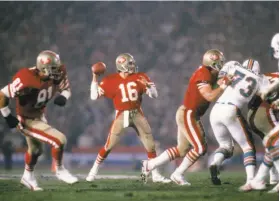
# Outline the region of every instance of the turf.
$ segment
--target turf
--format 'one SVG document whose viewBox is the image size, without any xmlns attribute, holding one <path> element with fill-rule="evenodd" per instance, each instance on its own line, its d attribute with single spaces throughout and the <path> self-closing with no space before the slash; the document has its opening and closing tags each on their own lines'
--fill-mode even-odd
<svg viewBox="0 0 280 201">
<path fill-rule="evenodd" d="M 188 179 L 192 184 L 191 186 L 187 187 L 178 186 L 174 184 L 157 184 L 151 183 L 143 184 L 140 180 L 134 179 L 131 180 L 127 179 L 118 180 L 108 179 L 99 179 L 92 183 L 88 183 L 82 180 L 78 183 L 71 186 L 56 180 L 42 177 L 38 178 L 39 185 L 45 190 L 42 192 L 32 192 L 20 185 L 18 179 L 0 180 L 0 201 L 40 201 L 44 200 L 51 201 L 88 201 L 107 201 L 111 200 L 118 201 L 118 200 L 125 201 L 129 200 L 138 201 L 136 200 L 147 201 L 181 201 L 185 200 L 192 201 L 274 201 L 278 200 L 278 194 L 269 194 L 265 191 L 260 192 L 258 191 L 243 193 L 238 192 L 238 187 L 244 183 L 244 173 L 228 173 L 222 177 L 224 183 L 220 186 L 213 186 L 210 182 L 208 173 L 204 172 L 205 173 L 188 173 Z"/>
</svg>

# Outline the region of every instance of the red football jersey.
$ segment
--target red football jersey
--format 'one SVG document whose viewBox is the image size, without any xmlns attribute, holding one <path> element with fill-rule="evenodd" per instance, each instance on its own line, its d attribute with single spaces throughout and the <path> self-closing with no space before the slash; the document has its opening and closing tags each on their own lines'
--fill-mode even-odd
<svg viewBox="0 0 280 201">
<path fill-rule="evenodd" d="M 38 75 L 35 68 L 23 68 L 18 71 L 13 78 L 13 82 L 8 85 L 9 95 L 12 98 L 16 98 L 16 111 L 18 116 L 29 118 L 40 118 L 48 101 L 52 99 L 56 92 L 61 92 L 62 90 L 69 89 L 69 82 L 67 77 L 65 68 L 63 66 L 63 76 L 60 82 L 55 84 L 53 80 L 43 81 Z M 24 96 L 24 102 L 20 101 Z"/>
<path fill-rule="evenodd" d="M 114 73 L 102 79 L 102 80 L 99 86 L 104 90 L 104 96 L 113 100 L 113 102 L 115 109 L 121 111 L 126 110 L 139 109 L 141 106 L 142 96 L 146 91 L 146 86 L 145 86 L 137 80 L 141 78 L 141 76 L 145 78 L 149 83 L 151 81 L 150 80 L 146 74 L 142 73 L 135 73 L 131 74 L 126 78 L 125 79 L 121 77 L 119 73 Z"/>
<path fill-rule="evenodd" d="M 201 95 L 198 88 L 205 84 L 209 84 L 213 86 L 216 82 L 217 80 L 217 76 L 212 75 L 209 68 L 205 66 L 200 66 L 193 74 L 190 79 L 189 82 L 188 87 L 185 94 L 183 104 L 187 107 L 185 108 L 192 109 L 198 116 L 202 116 L 205 113 L 209 106 L 210 102 L 209 102 Z"/>
</svg>

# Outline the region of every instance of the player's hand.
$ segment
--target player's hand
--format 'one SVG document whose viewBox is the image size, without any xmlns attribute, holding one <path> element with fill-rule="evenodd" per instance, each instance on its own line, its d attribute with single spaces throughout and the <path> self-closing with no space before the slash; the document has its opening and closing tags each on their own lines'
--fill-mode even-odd
<svg viewBox="0 0 280 201">
<path fill-rule="evenodd" d="M 220 88 L 224 89 L 231 84 L 234 78 L 234 76 L 225 76 L 219 80 L 218 83 L 220 86 Z"/>
<path fill-rule="evenodd" d="M 271 105 L 272 109 L 277 110 L 278 109 L 279 111 L 279 99 L 276 100 L 271 103 Z"/>
<path fill-rule="evenodd" d="M 139 80 L 138 78 L 137 81 L 144 85 L 148 88 L 152 87 L 151 86 L 147 80 L 142 76 L 141 75 Z"/>
<path fill-rule="evenodd" d="M 54 100 L 54 104 L 58 105 L 59 106 L 64 106 L 65 105 L 67 100 L 65 96 L 61 95 L 57 96 Z"/>
<path fill-rule="evenodd" d="M 4 117 L 10 129 L 11 128 L 16 128 L 17 126 L 22 127 L 22 126 L 17 118 L 11 114 L 10 114 L 6 117 Z"/>
</svg>

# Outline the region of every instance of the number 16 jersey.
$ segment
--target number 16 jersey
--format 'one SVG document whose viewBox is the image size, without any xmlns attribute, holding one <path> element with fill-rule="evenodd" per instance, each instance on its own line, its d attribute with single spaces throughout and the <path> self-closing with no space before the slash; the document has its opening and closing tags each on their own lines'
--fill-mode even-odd
<svg viewBox="0 0 280 201">
<path fill-rule="evenodd" d="M 228 86 L 221 96 L 219 98 L 216 102 L 223 103 L 229 103 L 233 104 L 239 108 L 240 109 L 250 101 L 255 94 L 259 92 L 260 94 L 267 86 L 268 88 L 269 83 L 268 79 L 263 76 L 261 76 L 257 75 L 248 69 L 245 68 L 239 65 L 233 65 L 224 65 L 219 74 L 219 78 L 220 78 L 226 75 L 230 75 L 233 76 L 233 80 L 230 86 Z"/>
<path fill-rule="evenodd" d="M 119 111 L 127 110 L 140 109 L 142 100 L 142 97 L 143 93 L 146 93 L 146 86 L 139 82 L 138 79 L 141 79 L 141 77 L 145 78 L 149 83 L 151 81 L 150 80 L 145 73 L 134 73 L 127 76 L 129 77 L 123 78 L 121 77 L 119 73 L 115 73 L 113 74 L 109 75 L 102 79 L 99 86 L 104 92 L 104 96 L 113 100 L 114 108 Z"/>
</svg>

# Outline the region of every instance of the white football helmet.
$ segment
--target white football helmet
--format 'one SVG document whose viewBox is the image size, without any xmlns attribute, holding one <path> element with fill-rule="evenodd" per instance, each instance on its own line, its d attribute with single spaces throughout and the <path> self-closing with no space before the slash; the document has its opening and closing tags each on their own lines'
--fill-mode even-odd
<svg viewBox="0 0 280 201">
<path fill-rule="evenodd" d="M 242 65 L 243 67 L 250 70 L 256 74 L 259 75 L 260 73 L 260 66 L 258 61 L 253 59 L 248 59 L 244 61 Z"/>
<path fill-rule="evenodd" d="M 274 35 L 271 41 L 271 46 L 273 54 L 273 56 L 275 59 L 279 59 L 279 33 L 278 33 Z"/>
</svg>

